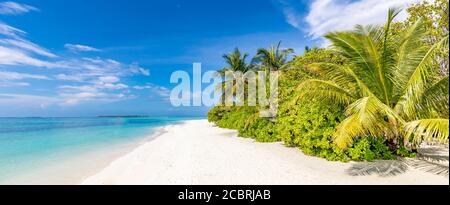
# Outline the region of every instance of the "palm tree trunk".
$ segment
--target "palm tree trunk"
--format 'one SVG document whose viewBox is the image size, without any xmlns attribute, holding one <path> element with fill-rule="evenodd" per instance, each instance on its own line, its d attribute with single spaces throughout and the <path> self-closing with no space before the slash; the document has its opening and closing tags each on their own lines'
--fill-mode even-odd
<svg viewBox="0 0 450 205">
<path fill-rule="evenodd" d="M 387 140 L 388 146 L 390 151 L 396 151 L 398 148 L 398 142 L 397 138 L 394 138 Z"/>
</svg>

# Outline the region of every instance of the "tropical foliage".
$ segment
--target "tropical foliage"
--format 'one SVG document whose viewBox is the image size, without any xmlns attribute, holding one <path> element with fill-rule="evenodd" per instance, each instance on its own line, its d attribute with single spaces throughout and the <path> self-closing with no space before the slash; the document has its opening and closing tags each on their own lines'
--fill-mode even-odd
<svg viewBox="0 0 450 205">
<path fill-rule="evenodd" d="M 425 39 L 427 44 L 432 45 L 436 43 L 444 37 L 449 35 L 449 0 L 434 0 L 432 1 L 422 1 L 413 5 L 407 9 L 409 16 L 407 20 L 396 25 L 398 27 L 400 27 L 399 32 L 401 32 L 407 27 L 412 25 L 419 20 L 423 21 L 424 26 L 428 33 L 427 37 Z M 449 58 L 449 53 L 444 50 L 439 50 L 435 56 L 434 65 L 439 67 L 440 74 L 443 76 L 448 76 Z"/>
<path fill-rule="evenodd" d="M 412 142 L 417 145 L 424 141 L 436 141 L 444 143 L 448 140 L 448 90 L 448 77 L 439 78 L 438 68 L 432 66 L 433 58 L 438 50 L 448 46 L 448 36 L 431 46 L 424 43 L 426 32 L 422 21 L 418 21 L 397 37 L 391 36 L 391 23 L 399 11 L 390 9 L 388 20 L 385 26 L 356 26 L 356 31 L 328 33 L 325 37 L 332 42 L 334 48 L 348 60 L 348 65 L 341 65 L 326 63 L 318 63 L 309 65 L 305 68 L 316 76 L 306 80 L 299 85 L 302 98 L 312 98 L 336 102 L 346 106 L 346 119 L 340 123 L 332 138 L 339 148 L 344 149 L 351 145 L 354 139 L 365 136 L 382 136 L 391 142 L 392 146 L 398 146 L 401 137 L 406 142 Z M 443 113 L 439 111 L 447 111 Z"/>
<path fill-rule="evenodd" d="M 225 61 L 226 61 L 227 65 L 224 69 L 221 70 L 222 74 L 225 71 L 229 70 L 230 71 L 239 71 L 244 73 L 251 69 L 251 65 L 249 65 L 246 61 L 249 55 L 250 54 L 246 53 L 242 54 L 238 48 L 234 48 L 236 49 L 231 53 L 227 54 L 225 54 L 222 56 Z"/>
<path fill-rule="evenodd" d="M 250 70 L 255 69 L 254 64 L 247 63 L 247 59 L 249 55 L 246 53 L 242 54 L 238 48 L 236 48 L 232 53 L 226 54 L 222 56 L 225 61 L 227 65 L 226 67 L 222 69 L 218 72 L 221 76 L 225 78 L 226 74 L 230 74 L 233 76 L 226 76 L 231 79 L 227 79 L 217 88 L 221 90 L 222 89 L 231 94 L 230 96 L 222 95 L 221 99 L 221 103 L 224 104 L 230 105 L 234 103 L 235 99 L 232 98 L 236 97 L 242 104 L 245 100 L 245 89 L 241 89 L 243 90 L 242 96 L 238 92 L 239 88 L 246 88 L 246 78 L 245 73 Z"/>
<path fill-rule="evenodd" d="M 357 25 L 353 31 L 331 32 L 325 36 L 332 44 L 331 48 L 306 47 L 304 54 L 290 59 L 293 49 L 281 49 L 279 44 L 268 49 L 258 49 L 256 57 L 247 64 L 248 54 L 241 54 L 238 49 L 224 57 L 228 65 L 224 70 L 240 71 L 244 73 L 251 70 L 277 71 L 281 73 L 279 81 L 279 106 L 276 119 L 260 118 L 258 106 L 229 106 L 219 105 L 211 109 L 208 115 L 209 121 L 215 122 L 218 126 L 238 130 L 240 136 L 253 138 L 261 142 L 281 141 L 287 146 L 297 147 L 307 154 L 340 161 L 356 160 L 393 159 L 395 155 L 405 157 L 414 157 L 416 149 L 422 142 L 448 143 L 449 123 L 448 34 L 448 17 L 437 20 L 436 15 L 448 12 L 448 1 L 436 0 L 433 4 L 425 3 L 413 5 L 408 11 L 411 15 L 405 22 L 393 23 L 399 11 L 391 8 L 386 25 Z M 246 80 L 233 80 L 232 86 L 246 86 Z"/>
<path fill-rule="evenodd" d="M 257 54 L 255 58 L 254 59 L 255 62 L 260 63 L 265 70 L 270 71 L 277 71 L 283 69 L 288 59 L 289 54 L 293 53 L 294 51 L 295 50 L 289 48 L 287 49 L 282 49 L 280 48 L 281 44 L 281 40 L 277 45 L 276 47 L 272 45 L 269 49 L 261 48 L 257 50 Z"/>
</svg>

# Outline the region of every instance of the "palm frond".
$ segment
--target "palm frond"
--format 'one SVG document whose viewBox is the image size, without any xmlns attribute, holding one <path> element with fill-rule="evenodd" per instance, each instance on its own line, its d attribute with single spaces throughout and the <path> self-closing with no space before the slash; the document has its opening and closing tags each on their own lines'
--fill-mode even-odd
<svg viewBox="0 0 450 205">
<path fill-rule="evenodd" d="M 448 141 L 449 77 L 440 77 L 436 63 L 436 55 L 448 47 L 448 35 L 434 45 L 430 46 L 425 43 L 427 32 L 422 21 L 417 22 L 398 35 L 393 35 L 392 24 L 393 20 L 401 10 L 390 8 L 387 23 L 383 26 L 372 25 L 366 26 L 357 25 L 353 31 L 328 33 L 325 37 L 332 42 L 333 48 L 347 60 L 345 66 L 322 63 L 314 63 L 301 68 L 307 77 L 297 88 L 294 97 L 294 101 L 301 98 L 309 99 L 330 100 L 347 105 L 346 113 L 347 117 L 337 128 L 333 138 L 338 147 L 345 148 L 357 138 L 367 136 L 382 136 L 388 139 L 397 139 L 406 135 L 406 139 L 413 137 L 416 141 L 425 140 L 431 140 Z"/>
<path fill-rule="evenodd" d="M 356 26 L 357 32 L 361 33 L 360 40 L 362 47 L 365 59 L 371 67 L 373 76 L 369 76 L 373 79 L 373 84 L 372 89 L 375 94 L 387 104 L 390 104 L 391 92 L 392 94 L 390 78 L 391 71 L 387 65 L 394 61 L 392 56 L 393 52 L 387 40 L 385 39 L 387 34 L 385 32 L 380 26 L 374 26 L 370 25 L 365 27 L 361 26 Z"/>
<path fill-rule="evenodd" d="M 448 36 L 447 36 L 431 47 L 423 57 L 420 62 L 414 70 L 409 79 L 405 87 L 404 93 L 395 107 L 395 110 L 400 113 L 404 113 L 405 117 L 412 119 L 417 112 L 416 107 L 417 103 L 420 102 L 421 98 L 425 91 L 429 82 L 430 78 L 437 74 L 437 68 L 433 67 L 432 64 L 433 58 L 437 51 L 443 47 L 448 45 Z"/>
<path fill-rule="evenodd" d="M 444 117 L 449 117 L 449 76 L 445 76 L 429 87 L 425 91 L 421 98 L 421 102 L 416 105 L 416 110 L 422 110 L 426 113 L 427 117 L 430 117 L 430 114 L 435 113 L 439 116 Z"/>
<path fill-rule="evenodd" d="M 238 48 L 234 48 L 236 49 L 231 53 L 227 54 L 225 54 L 222 56 L 228 65 L 229 66 L 224 69 L 228 70 L 235 71 L 247 72 L 251 67 L 247 64 L 246 59 L 248 58 L 249 54 L 247 53 L 242 54 Z"/>
<path fill-rule="evenodd" d="M 337 146 L 344 149 L 357 137 L 374 136 L 384 136 L 382 135 L 390 136 L 398 130 L 393 130 L 389 123 L 402 123 L 399 117 L 390 107 L 383 103 L 377 98 L 374 96 L 370 96 L 359 99 L 347 107 L 346 113 L 348 117 L 338 127 L 336 132 L 333 137 L 334 140 Z M 379 120 L 385 117 L 387 117 L 390 121 Z"/>
<path fill-rule="evenodd" d="M 406 133 L 405 137 L 408 139 L 412 138 L 414 142 L 419 144 L 423 141 L 432 142 L 438 142 L 446 144 L 448 143 L 449 129 L 449 119 L 422 119 L 406 123 L 404 128 Z"/>
<path fill-rule="evenodd" d="M 429 47 L 423 44 L 423 40 L 426 35 L 426 31 L 424 25 L 422 21 L 418 21 L 410 27 L 405 30 L 400 36 L 398 40 L 397 58 L 397 62 L 394 68 L 394 88 L 396 93 L 403 93 L 409 79 L 419 63 L 421 62 L 422 58 L 426 53 L 429 49 Z"/>
<path fill-rule="evenodd" d="M 281 44 L 281 40 L 280 42 L 278 42 L 277 46 L 271 46 L 269 49 L 261 48 L 257 50 L 257 56 L 254 58 L 256 62 L 261 62 L 268 71 L 277 70 L 284 68 L 289 55 L 290 54 L 294 52 L 294 50 L 289 48 L 290 49 L 282 49 L 280 48 Z"/>
<path fill-rule="evenodd" d="M 321 78 L 321 79 L 328 80 L 332 81 L 341 86 L 347 88 L 349 88 L 356 91 L 359 89 L 357 85 L 357 80 L 356 80 L 354 75 L 350 69 L 342 65 L 339 65 L 331 63 L 313 63 L 308 65 L 303 68 L 304 70 Z"/>
<path fill-rule="evenodd" d="M 364 35 L 359 32 L 331 32 L 324 36 L 332 42 L 333 47 L 346 58 L 350 60 L 349 61 L 352 65 L 352 69 L 354 69 L 354 72 L 358 75 L 360 79 L 367 80 L 373 80 L 374 71 L 373 66 L 371 60 L 367 58 L 367 48 L 363 45 L 365 44 L 363 41 Z"/>
<path fill-rule="evenodd" d="M 353 143 L 354 139 L 355 139 L 359 136 L 361 136 L 365 135 L 365 131 L 359 122 L 357 115 L 347 117 L 343 122 L 340 123 L 335 132 L 333 136 L 333 141 L 337 146 L 338 147 L 342 149 L 346 149 L 349 145 Z"/>
<path fill-rule="evenodd" d="M 351 93 L 332 81 L 329 81 L 317 79 L 308 79 L 298 85 L 297 89 L 297 96 L 293 99 L 296 101 L 299 99 L 304 98 L 313 99 L 328 100 L 333 102 L 342 104 L 347 105 L 356 99 Z"/>
</svg>

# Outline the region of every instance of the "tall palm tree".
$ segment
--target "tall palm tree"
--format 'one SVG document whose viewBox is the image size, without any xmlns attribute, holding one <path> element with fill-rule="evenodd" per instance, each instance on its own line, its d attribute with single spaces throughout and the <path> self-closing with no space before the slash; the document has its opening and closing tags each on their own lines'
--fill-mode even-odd
<svg viewBox="0 0 450 205">
<path fill-rule="evenodd" d="M 237 91 L 241 87 L 245 87 L 246 83 L 245 79 L 247 71 L 252 70 L 254 65 L 247 63 L 247 59 L 249 55 L 248 53 L 242 54 L 237 47 L 232 53 L 222 55 L 228 65 L 217 73 L 223 77 L 224 77 L 227 71 L 231 71 L 232 77 L 234 79 L 226 81 L 227 79 L 221 84 L 220 84 L 218 88 L 222 89 L 226 92 L 231 92 L 232 96 L 238 98 L 242 98 L 242 96 L 238 96 Z M 221 98 L 223 104 L 227 100 L 224 92 Z M 243 99 L 235 99 L 238 100 L 245 100 Z M 235 100 L 233 99 L 227 99 L 230 100 Z"/>
<path fill-rule="evenodd" d="M 449 129 L 449 103 L 449 77 L 440 77 L 438 69 L 432 62 L 436 53 L 441 49 L 448 48 L 448 36 L 431 46 L 424 43 L 427 33 L 421 20 L 399 35 L 392 35 L 391 23 L 400 10 L 390 9 L 386 26 L 356 26 L 355 31 L 328 33 L 325 37 L 332 42 L 333 47 L 350 62 L 346 65 L 341 65 L 326 63 L 318 63 L 312 64 L 306 68 L 310 73 L 315 73 L 313 77 L 299 84 L 300 98 L 316 98 L 344 104 L 346 108 L 346 119 L 341 122 L 334 134 L 333 139 L 337 146 L 343 149 L 347 148 L 356 137 L 373 136 L 381 136 L 386 138 L 393 149 L 402 146 L 399 142 L 410 143 L 414 146 L 426 141 L 448 143 Z"/>
<path fill-rule="evenodd" d="M 225 61 L 226 61 L 227 65 L 226 67 L 221 70 L 222 74 L 224 71 L 239 71 L 244 73 L 251 69 L 251 65 L 247 64 L 246 59 L 248 58 L 249 54 L 247 53 L 242 54 L 239 49 L 240 48 L 235 48 L 233 52 L 226 54 L 225 54 L 222 56 Z"/>
<path fill-rule="evenodd" d="M 277 47 L 271 46 L 269 49 L 261 48 L 257 50 L 257 54 L 254 60 L 255 62 L 259 62 L 268 71 L 277 71 L 285 67 L 289 54 L 293 53 L 295 51 L 294 50 L 290 48 L 286 49 L 280 49 L 281 41 L 275 46 Z"/>
<path fill-rule="evenodd" d="M 304 51 L 305 49 L 305 53 L 314 52 L 312 51 L 317 51 L 320 49 L 316 46 L 313 46 L 312 48 L 308 46 L 305 46 L 305 47 Z"/>
</svg>

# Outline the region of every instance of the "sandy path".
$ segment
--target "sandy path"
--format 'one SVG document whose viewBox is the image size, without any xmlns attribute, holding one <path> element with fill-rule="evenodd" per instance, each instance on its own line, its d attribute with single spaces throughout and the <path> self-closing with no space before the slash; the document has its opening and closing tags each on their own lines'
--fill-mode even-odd
<svg viewBox="0 0 450 205">
<path fill-rule="evenodd" d="M 355 165 L 362 165 L 362 163 L 351 163 L 329 162 L 323 159 L 304 155 L 297 148 L 288 148 L 279 143 L 257 143 L 250 139 L 238 138 L 235 131 L 218 128 L 204 120 L 188 121 L 183 124 L 165 127 L 166 133 L 142 145 L 126 155 L 114 161 L 102 171 L 84 180 L 82 184 L 181 184 L 185 185 L 198 184 L 345 184 L 449 184 L 448 176 L 438 175 L 412 168 L 408 168 L 393 176 L 381 176 L 377 173 L 363 176 L 352 176 L 348 174 L 348 170 Z"/>
</svg>

